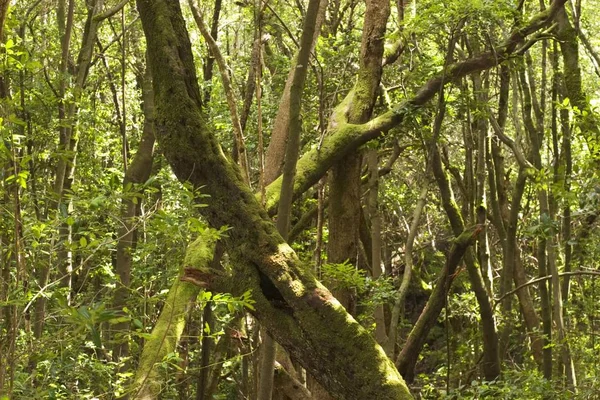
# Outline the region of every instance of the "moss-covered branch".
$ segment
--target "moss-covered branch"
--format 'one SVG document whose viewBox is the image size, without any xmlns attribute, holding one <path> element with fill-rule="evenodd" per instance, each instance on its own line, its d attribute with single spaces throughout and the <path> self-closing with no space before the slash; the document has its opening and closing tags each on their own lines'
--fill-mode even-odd
<svg viewBox="0 0 600 400">
<path fill-rule="evenodd" d="M 159 366 L 167 355 L 174 352 L 183 332 L 185 320 L 190 302 L 198 296 L 201 288 L 193 283 L 186 282 L 176 279 L 169 291 L 165 304 L 149 339 L 145 343 L 132 388 L 132 399 L 145 400 L 157 399 L 165 380 L 160 371 Z M 184 266 L 189 270 L 203 271 L 214 275 L 218 273 L 212 263 L 215 247 L 215 241 L 216 235 L 208 233 L 201 236 L 187 248 Z"/>
<path fill-rule="evenodd" d="M 437 94 L 442 86 L 448 83 L 456 81 L 470 74 L 494 67 L 511 57 L 526 37 L 549 24 L 557 13 L 563 6 L 566 0 L 555 0 L 546 10 L 537 14 L 525 25 L 514 30 L 505 41 L 498 45 L 491 51 L 483 53 L 478 56 L 451 65 L 443 72 L 427 81 L 411 98 L 397 105 L 391 110 L 379 116 L 364 124 L 356 125 L 344 123 L 338 118 L 335 125 L 329 127 L 330 133 L 324 140 L 321 146 L 309 150 L 298 162 L 296 179 L 294 185 L 294 193 L 297 198 L 312 186 L 337 162 L 351 152 L 370 141 L 386 133 L 403 122 L 404 117 L 425 104 Z M 272 215 L 276 211 L 281 182 L 281 176 L 267 187 L 266 200 L 266 208 Z"/>
</svg>

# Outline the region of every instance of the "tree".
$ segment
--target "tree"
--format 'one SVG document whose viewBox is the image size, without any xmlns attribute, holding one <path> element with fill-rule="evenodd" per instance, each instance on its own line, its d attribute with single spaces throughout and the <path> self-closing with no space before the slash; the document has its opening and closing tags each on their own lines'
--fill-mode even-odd
<svg viewBox="0 0 600 400">
<path fill-rule="evenodd" d="M 138 8 L 124 0 L 1 3 L 0 90 L 0 398 L 263 398 L 272 400 L 350 398 L 593 397 L 597 391 L 596 250 L 597 230 L 597 94 L 599 90 L 595 3 L 420 1 L 338 0 L 177 2 L 170 0 L 138 0 Z"/>
<path fill-rule="evenodd" d="M 188 180 L 198 187 L 205 186 L 205 192 L 211 196 L 212 206 L 207 207 L 205 215 L 212 226 L 232 226 L 226 247 L 240 266 L 230 291 L 236 293 L 241 288 L 252 289 L 257 305 L 255 314 L 279 343 L 285 348 L 329 390 L 341 398 L 411 398 L 401 378 L 383 351 L 355 321 L 348 320 L 345 311 L 335 299 L 301 264 L 293 252 L 277 232 L 253 194 L 241 183 L 239 174 L 229 161 L 223 157 L 214 139 L 207 130 L 201 111 L 200 94 L 194 69 L 191 51 L 179 5 L 171 2 L 155 1 L 139 1 L 138 6 L 146 34 L 155 91 L 156 116 L 155 123 L 158 140 L 175 173 L 182 179 Z M 340 362 L 345 363 L 349 359 L 354 360 L 353 374 L 341 374 L 345 369 Z M 327 344 L 322 340 L 322 334 L 340 339 Z M 330 357 L 331 352 L 345 354 L 337 360 Z M 284 301 L 284 306 L 276 305 L 279 297 Z M 373 363 L 373 368 L 363 369 L 366 363 Z M 194 160 L 198 167 L 189 164 L 189 160 Z M 208 179 L 208 170 L 213 178 Z"/>
</svg>

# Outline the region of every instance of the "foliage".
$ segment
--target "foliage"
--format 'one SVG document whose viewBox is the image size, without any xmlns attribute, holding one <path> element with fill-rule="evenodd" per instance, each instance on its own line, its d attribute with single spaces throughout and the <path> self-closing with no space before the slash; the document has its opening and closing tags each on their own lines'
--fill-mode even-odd
<svg viewBox="0 0 600 400">
<path fill-rule="evenodd" d="M 144 89 L 146 62 L 144 34 L 133 2 L 100 24 L 89 65 L 83 67 L 81 55 L 92 0 L 58 1 L 11 2 L 0 49 L 0 398 L 109 399 L 127 390 L 144 344 L 165 304 L 169 285 L 176 280 L 190 240 L 208 232 L 213 240 L 230 240 L 227 227 L 210 227 L 198 214 L 213 200 L 189 183 L 177 181 L 157 145 L 146 181 L 124 183 L 141 146 L 146 122 Z M 413 108 L 402 123 L 365 146 L 379 151 L 380 170 L 391 159 L 389 170 L 379 178 L 379 210 L 383 223 L 382 233 L 384 276 L 374 280 L 365 263 L 324 263 L 317 274 L 332 292 L 348 291 L 356 301 L 357 320 L 373 332 L 375 310 L 381 305 L 388 324 L 405 267 L 406 244 L 413 211 L 425 184 L 429 190 L 412 252 L 413 276 L 400 321 L 396 350 L 401 348 L 439 278 L 454 237 L 432 170 L 432 141 L 436 138 L 443 170 L 466 227 L 475 223 L 477 206 L 487 207 L 486 244 L 477 243 L 472 255 L 481 262 L 488 256 L 493 278 L 488 294 L 502 346 L 502 376 L 492 382 L 484 381 L 479 367 L 483 348 L 481 307 L 461 264 L 443 311 L 428 334 L 416 368 L 418 396 L 425 399 L 533 399 L 594 398 L 598 392 L 600 340 L 597 304 L 600 293 L 596 275 L 569 276 L 569 293 L 562 299 L 566 339 L 559 342 L 557 320 L 551 321 L 554 379 L 549 383 L 535 365 L 521 298 L 511 293 L 510 311 L 496 300 L 515 287 L 512 277 L 505 278 L 507 260 L 514 256 L 526 281 L 551 273 L 549 261 L 556 263 L 556 272 L 571 270 L 597 273 L 600 253 L 598 223 L 600 196 L 598 171 L 600 82 L 595 54 L 600 45 L 596 0 L 567 10 L 568 21 L 579 28 L 577 69 L 571 70 L 561 45 L 556 28 L 498 66 L 451 82 L 443 89 L 445 118 L 434 133 L 440 102 Z M 497 51 L 514 26 L 523 26 L 540 6 L 534 2 L 470 0 L 444 2 L 427 0 L 395 3 L 385 38 L 387 51 L 400 43 L 399 59 L 385 67 L 373 115 L 379 115 L 407 100 L 433 76 L 447 73 L 448 45 L 454 38 L 453 63 Z M 163 398 L 194 398 L 198 380 L 204 370 L 217 374 L 213 399 L 249 398 L 256 379 L 258 324 L 250 317 L 256 306 L 249 290 L 240 296 L 202 291 L 188 309 L 185 331 L 177 349 L 157 363 L 166 377 Z M 256 98 L 252 98 L 245 133 L 253 190 L 260 191 L 260 153 L 267 147 L 283 89 L 294 59 L 306 4 L 302 2 L 269 1 L 268 8 L 259 2 L 223 0 L 216 39 L 228 63 L 240 111 L 246 94 L 254 40 L 263 33 L 260 122 Z M 352 88 L 362 64 L 361 42 L 365 2 L 344 0 L 331 3 L 311 61 L 302 107 L 302 152 L 318 147 L 335 128 L 328 118 Z M 182 2 L 198 71 L 206 120 L 226 155 L 233 153 L 232 124 L 219 74 L 204 74 L 210 55 L 194 25 L 187 5 Z M 531 163 L 540 162 L 526 180 L 521 201 L 515 202 L 519 167 L 515 153 L 491 127 L 492 117 L 498 121 L 504 111 L 503 132 Z M 293 245 L 300 259 L 315 263 L 316 217 Z M 575 395 L 564 381 L 556 362 L 567 344 L 579 379 Z M 125 283 L 116 267 L 124 226 L 135 233 L 126 254 L 132 259 L 128 278 Z M 313 189 L 299 197 L 292 219 L 296 221 L 319 205 Z M 527 286 L 533 310 L 543 322 L 542 284 Z M 510 77 L 506 110 L 500 106 L 502 67 Z M 325 250 L 330 239 L 325 206 L 319 247 Z M 582 82 L 581 97 L 568 92 L 572 78 L 579 76 Z M 128 343 L 128 356 L 115 359 L 116 344 Z M 71 37 L 66 41 L 68 5 L 73 4 Z M 514 254 L 509 254 L 507 234 L 515 228 Z M 211 16 L 216 3 L 201 2 L 205 17 Z M 124 303 L 115 307 L 115 296 L 125 287 Z M 62 163 L 66 169 L 63 189 L 58 189 Z M 234 271 L 227 253 L 221 267 Z M 136 210 L 130 219 L 124 215 L 128 204 Z M 370 258 L 364 242 L 359 258 Z M 392 159 L 397 147 L 402 149 L 397 160 Z M 106 0 L 105 9 L 119 2 Z M 515 211 L 516 227 L 508 218 Z M 555 254 L 541 266 L 544 255 Z M 264 143 L 257 138 L 260 124 Z M 542 321 L 534 333 L 544 331 Z"/>
</svg>

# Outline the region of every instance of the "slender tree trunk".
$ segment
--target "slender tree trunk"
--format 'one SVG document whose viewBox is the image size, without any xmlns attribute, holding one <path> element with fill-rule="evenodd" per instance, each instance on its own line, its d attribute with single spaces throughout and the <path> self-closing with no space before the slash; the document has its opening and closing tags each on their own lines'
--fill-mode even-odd
<svg viewBox="0 0 600 400">
<path fill-rule="evenodd" d="M 153 125 L 154 115 L 154 103 L 150 70 L 147 69 L 142 80 L 142 95 L 144 119 L 143 129 L 139 147 L 125 174 L 123 182 L 123 195 L 120 220 L 122 225 L 118 232 L 118 238 L 115 271 L 120 281 L 114 296 L 113 307 L 117 310 L 122 310 L 126 307 L 129 297 L 131 276 L 132 260 L 137 244 L 137 234 L 139 221 L 137 219 L 140 215 L 140 198 L 141 190 L 139 186 L 146 182 L 150 177 L 152 169 L 155 138 Z M 115 323 L 114 330 L 115 334 L 122 337 L 115 337 L 116 341 L 113 351 L 113 360 L 117 361 L 128 355 L 128 340 L 127 333 L 129 329 L 129 321 Z"/>
<path fill-rule="evenodd" d="M 465 262 L 471 283 L 472 288 L 474 292 L 480 308 L 480 312 L 482 328 L 483 350 L 483 372 L 486 380 L 491 381 L 497 378 L 500 373 L 500 364 L 497 334 L 493 312 L 488 294 L 476 260 L 472 253 L 467 250 L 465 256 Z M 459 235 L 465 230 L 464 222 L 453 198 L 452 192 L 446 175 L 442 169 L 441 158 L 436 145 L 433 152 L 432 167 L 434 176 L 438 184 L 442 200 L 443 207 L 447 215 L 455 237 Z"/>
<path fill-rule="evenodd" d="M 210 36 L 216 41 L 218 38 L 218 31 L 219 21 L 222 5 L 222 0 L 215 0 L 213 12 L 211 20 L 210 32 Z M 210 83 L 212 79 L 213 75 L 214 66 L 215 58 L 210 47 L 208 47 L 208 57 L 204 60 L 203 69 L 203 78 L 204 82 Z M 211 89 L 212 85 L 208 85 L 210 86 L 204 90 L 203 97 L 203 105 L 206 107 L 210 103 L 211 97 Z M 233 153 L 236 154 L 237 152 Z"/>
<path fill-rule="evenodd" d="M 209 376 L 211 371 L 210 366 L 210 361 L 214 348 L 213 340 L 210 335 L 203 333 L 201 343 L 200 372 L 198 377 L 196 395 L 196 400 L 206 400 L 211 398 L 207 396 L 208 388 L 210 387 L 209 382 Z M 214 327 L 214 321 L 211 302 L 209 301 L 204 306 L 202 322 L 202 326 L 208 326 L 212 331 Z"/>
<path fill-rule="evenodd" d="M 396 362 L 399 371 L 408 382 L 414 381 L 414 369 L 418 358 L 429 332 L 434 325 L 441 311 L 446 303 L 445 299 L 455 276 L 456 270 L 467 250 L 475 241 L 482 228 L 479 226 L 475 226 L 466 230 L 455 239 L 452 249 L 446 260 L 445 266 L 440 273 L 436 284 L 425 307 L 415 325 L 411 331 L 400 353 Z"/>
<path fill-rule="evenodd" d="M 271 138 L 265 156 L 265 164 L 269 166 L 265 173 L 265 183 L 267 185 L 274 181 L 282 173 L 286 152 L 286 144 L 288 140 L 289 125 L 292 117 L 289 115 L 291 96 L 290 92 L 293 82 L 294 72 L 297 65 L 301 65 L 299 59 L 299 54 L 297 54 L 290 70 L 279 105 L 274 124 L 271 134 Z M 317 17 L 309 50 L 309 54 L 314 51 L 327 10 L 328 0 L 321 0 Z M 307 67 L 307 65 L 302 66 Z"/>
<path fill-rule="evenodd" d="M 413 253 L 412 253 L 414 242 L 418 232 L 419 223 L 421 215 L 425 207 L 429 186 L 427 183 L 421 190 L 417 203 L 413 212 L 412 220 L 408 234 L 405 249 L 405 267 L 402 279 L 391 314 L 390 323 L 388 334 L 388 340 L 384 347 L 388 355 L 391 359 L 395 359 L 395 351 L 397 337 L 398 325 L 401 316 L 404 312 L 404 303 L 409 287 L 412 275 L 413 261 L 412 262 Z"/>
<path fill-rule="evenodd" d="M 383 272 L 381 257 L 382 237 L 382 225 L 381 216 L 379 210 L 379 196 L 378 198 L 379 182 L 378 153 L 376 149 L 370 149 L 367 153 L 367 162 L 369 170 L 369 184 L 368 205 L 369 215 L 371 222 L 371 248 L 371 265 L 372 275 L 374 279 L 378 279 L 382 276 Z M 384 310 L 383 305 L 378 305 L 375 310 L 374 317 L 376 325 L 375 334 L 375 338 L 382 346 L 387 342 L 388 338 L 385 321 Z"/>
</svg>

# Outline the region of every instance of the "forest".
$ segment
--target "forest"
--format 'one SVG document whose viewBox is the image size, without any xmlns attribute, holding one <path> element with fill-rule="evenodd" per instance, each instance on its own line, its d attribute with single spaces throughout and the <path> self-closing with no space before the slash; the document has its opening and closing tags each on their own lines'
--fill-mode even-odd
<svg viewBox="0 0 600 400">
<path fill-rule="evenodd" d="M 600 399 L 600 266 L 600 226 L 600 21 L 595 18 L 598 0 L 290 0 L 0 0 L 0 400 L 22 399 L 369 400 L 447 399 Z"/>
</svg>

